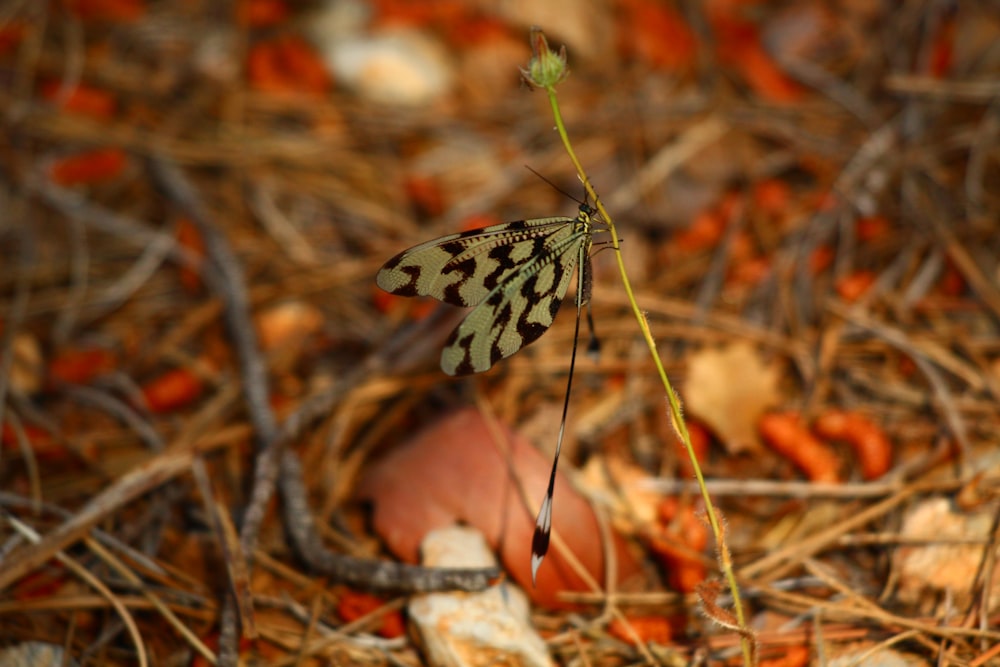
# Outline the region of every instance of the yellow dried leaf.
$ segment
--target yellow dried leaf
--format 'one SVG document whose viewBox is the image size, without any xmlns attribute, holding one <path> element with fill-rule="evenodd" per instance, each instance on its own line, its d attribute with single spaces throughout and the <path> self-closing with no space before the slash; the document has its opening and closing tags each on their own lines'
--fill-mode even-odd
<svg viewBox="0 0 1000 667">
<path fill-rule="evenodd" d="M 730 453 L 759 450 L 761 445 L 757 432 L 757 423 L 762 413 L 780 403 L 778 387 L 780 376 L 779 363 L 765 362 L 752 344 L 740 342 L 718 348 L 703 350 L 691 356 L 688 377 L 684 390 L 686 410 L 709 426 Z"/>
</svg>

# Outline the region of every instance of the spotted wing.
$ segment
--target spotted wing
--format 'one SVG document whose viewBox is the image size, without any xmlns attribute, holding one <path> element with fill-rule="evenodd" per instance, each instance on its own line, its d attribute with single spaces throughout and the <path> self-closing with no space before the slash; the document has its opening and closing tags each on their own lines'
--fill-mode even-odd
<svg viewBox="0 0 1000 667">
<path fill-rule="evenodd" d="M 540 337 L 552 323 L 564 297 L 575 268 L 582 257 L 590 253 L 591 237 L 589 220 L 579 218 L 565 222 L 545 236 L 533 239 L 531 254 L 513 268 L 502 273 L 502 278 L 480 301 L 478 305 L 453 332 L 446 343 L 441 356 L 441 369 L 451 375 L 462 375 L 485 371 L 498 361 L 511 355 Z"/>
<path fill-rule="evenodd" d="M 428 295 L 450 304 L 468 307 L 478 305 L 521 268 L 546 251 L 553 236 L 559 236 L 561 230 L 572 228 L 577 219 L 565 217 L 551 217 L 505 223 L 463 233 L 449 235 L 414 246 L 386 262 L 377 275 L 376 281 L 379 287 L 391 293 L 404 296 Z"/>
</svg>

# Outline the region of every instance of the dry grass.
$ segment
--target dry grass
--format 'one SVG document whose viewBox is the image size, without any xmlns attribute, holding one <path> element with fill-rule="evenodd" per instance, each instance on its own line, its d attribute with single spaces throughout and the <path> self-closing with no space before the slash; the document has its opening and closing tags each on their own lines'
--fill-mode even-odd
<svg viewBox="0 0 1000 667">
<path fill-rule="evenodd" d="M 561 154 L 542 95 L 519 89 L 513 77 L 460 83 L 454 93 L 428 107 L 405 109 L 367 102 L 340 86 L 325 95 L 274 95 L 247 86 L 239 64 L 268 31 L 243 28 L 205 3 L 155 3 L 133 22 L 78 20 L 67 10 L 23 1 L 0 11 L 0 28 L 21 35 L 0 52 L 0 203 L 3 447 L 0 475 L 0 637 L 5 645 L 30 640 L 60 644 L 84 664 L 134 664 L 141 643 L 151 664 L 188 663 L 199 650 L 274 664 L 420 664 L 420 654 L 411 641 L 368 636 L 375 618 L 347 624 L 335 613 L 339 599 L 374 575 L 363 560 L 381 554 L 350 501 L 352 484 L 371 457 L 444 410 L 485 396 L 505 423 L 520 424 L 561 401 L 573 322 L 566 312 L 538 343 L 483 377 L 455 384 L 438 372 L 435 359 L 454 312 L 444 308 L 414 324 L 411 305 L 398 299 L 379 310 L 373 275 L 400 248 L 455 229 L 473 213 L 514 219 L 572 213 L 574 206 L 522 167 L 527 164 L 575 194 L 571 167 Z M 623 252 L 671 375 L 684 392 L 689 359 L 703 349 L 749 341 L 767 363 L 780 369 L 780 407 L 810 419 L 832 407 L 863 413 L 893 442 L 893 468 L 880 481 L 861 483 L 853 459 L 838 449 L 842 485 L 803 483 L 793 465 L 766 449 L 749 455 L 716 447 L 706 465 L 766 658 L 806 645 L 817 660 L 885 643 L 943 664 L 986 664 L 998 652 L 997 611 L 986 603 L 995 567 L 996 524 L 973 537 L 983 558 L 964 597 L 926 589 L 916 598 L 901 597 L 890 561 L 920 539 L 899 532 L 904 513 L 927 498 L 951 498 L 962 511 L 996 512 L 1000 421 L 1000 121 L 1000 15 L 994 6 L 942 11 L 933 3 L 907 3 L 890 17 L 844 3 L 833 11 L 761 7 L 753 20 L 781 44 L 801 33 L 783 68 L 799 83 L 760 81 L 717 41 L 725 26 L 688 3 L 700 60 L 675 72 L 607 52 L 576 59 L 560 98 L 578 153 L 624 233 Z M 604 356 L 580 372 L 570 429 L 588 450 L 637 462 L 670 494 L 685 494 L 656 384 L 608 257 L 597 254 L 594 304 Z M 628 644 L 607 634 L 606 595 L 576 595 L 584 615 L 540 611 L 535 619 L 559 661 L 609 665 L 705 656 L 735 660 L 738 638 L 692 613 L 694 598 L 673 594 L 651 565 L 642 593 L 621 592 L 610 602 L 627 616 L 658 615 L 688 619 L 670 646 Z M 51 166 L 69 154 L 112 147 L 125 150 L 126 166 L 110 178 L 83 185 L 54 183 Z M 99 87 L 116 101 L 112 113 L 94 116 L 59 107 L 40 92 L 58 82 Z M 149 409 L 149 382 L 178 370 L 189 397 L 175 408 Z M 289 337 L 269 349 L 250 331 L 293 302 Z M 81 382 L 53 371 L 56 358 L 100 349 L 103 361 L 74 362 L 88 372 Z M 684 230 L 708 212 L 725 220 L 721 237 L 703 243 Z M 232 37 L 220 70 L 198 48 L 219 36 Z M 460 72 L 470 65 L 472 45 L 451 45 Z M 191 224 L 208 260 L 177 236 Z M 794 20 L 819 18 L 823 29 L 796 33 Z M 258 641 L 237 645 L 236 616 Z M 605 410 L 611 393 L 621 392 L 620 410 Z"/>
</svg>

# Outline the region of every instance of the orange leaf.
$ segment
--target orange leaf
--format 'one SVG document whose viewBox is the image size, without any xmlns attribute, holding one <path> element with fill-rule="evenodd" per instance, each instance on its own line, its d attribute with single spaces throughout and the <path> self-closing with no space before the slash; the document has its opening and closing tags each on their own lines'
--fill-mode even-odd
<svg viewBox="0 0 1000 667">
<path fill-rule="evenodd" d="M 688 68 L 693 64 L 696 53 L 696 45 L 694 34 L 679 14 L 669 6 L 647 0 L 620 0 L 618 7 L 622 14 L 618 23 L 618 44 L 620 52 L 627 58 L 634 58 L 662 70 L 674 72 Z"/>
<path fill-rule="evenodd" d="M 254 319 L 259 335 L 259 341 L 262 349 L 269 352 L 278 350 L 287 353 L 302 349 L 309 338 L 319 332 L 323 323 L 323 315 L 316 307 L 303 301 L 285 301 L 269 307 L 256 315 Z"/>
<path fill-rule="evenodd" d="M 145 384 L 141 390 L 146 402 L 146 406 L 152 413 L 159 413 L 168 412 L 185 406 L 197 399 L 201 394 L 203 387 L 201 379 L 188 369 L 177 369 L 168 372 Z"/>
<path fill-rule="evenodd" d="M 667 572 L 671 586 L 676 590 L 683 593 L 694 592 L 707 576 L 707 566 L 698 556 L 708 544 L 708 529 L 704 522 L 697 516 L 692 505 L 679 503 L 676 498 L 666 498 L 659 506 L 659 519 L 662 525 L 659 533 L 651 536 L 650 548 L 663 564 Z"/>
<path fill-rule="evenodd" d="M 910 378 L 917 372 L 918 368 L 916 364 L 910 356 L 900 356 L 898 363 L 898 371 L 904 378 Z"/>
<path fill-rule="evenodd" d="M 338 602 L 337 613 L 345 623 L 349 623 L 365 616 L 385 606 L 385 601 L 370 594 L 348 590 L 343 594 Z M 380 618 L 380 623 L 376 631 L 380 636 L 389 639 L 405 635 L 405 623 L 401 613 L 397 610 L 391 610 L 385 612 Z"/>
<path fill-rule="evenodd" d="M 761 45 L 757 44 L 745 50 L 736 65 L 743 75 L 750 87 L 764 98 L 774 102 L 788 104 L 798 102 L 804 95 L 804 89 L 796 82 L 787 76 L 779 67 Z"/>
<path fill-rule="evenodd" d="M 420 298 L 414 299 L 391 294 L 377 287 L 373 287 L 372 298 L 375 308 L 382 313 L 389 313 L 402 308 L 410 321 L 421 321 L 429 317 L 437 306 L 437 302 L 430 298 Z"/>
<path fill-rule="evenodd" d="M 404 187 L 408 198 L 422 215 L 430 217 L 436 217 L 442 214 L 445 209 L 445 198 L 437 181 L 432 177 L 412 175 L 405 179 Z"/>
<path fill-rule="evenodd" d="M 112 94 L 104 90 L 81 83 L 67 90 L 60 81 L 50 81 L 43 84 L 40 91 L 43 98 L 70 112 L 101 119 L 109 119 L 115 115 L 117 108 L 117 101 Z"/>
<path fill-rule="evenodd" d="M 52 561 L 43 568 L 32 571 L 18 581 L 11 592 L 11 596 L 18 601 L 26 601 L 50 599 L 56 596 L 72 579 L 61 564 Z"/>
<path fill-rule="evenodd" d="M 448 40 L 458 48 L 486 47 L 490 48 L 497 43 L 510 38 L 511 32 L 507 24 L 495 18 L 480 16 L 460 16 L 458 21 L 446 26 Z"/>
<path fill-rule="evenodd" d="M 767 444 L 776 452 L 786 458 L 806 474 L 812 482 L 835 483 L 840 481 L 838 470 L 839 462 L 830 447 L 816 438 L 803 424 L 798 413 L 787 412 L 785 413 L 773 413 L 762 416 L 758 423 L 759 432 Z"/>
<path fill-rule="evenodd" d="M 934 37 L 929 61 L 927 65 L 928 73 L 933 77 L 941 79 L 946 78 L 951 70 L 954 62 L 956 26 L 954 17 L 949 17 L 941 22 Z"/>
<path fill-rule="evenodd" d="M 803 88 L 783 72 L 766 51 L 760 41 L 759 32 L 755 24 L 736 18 L 720 8 L 715 8 L 711 13 L 710 20 L 715 31 L 720 61 L 734 67 L 741 72 L 750 88 L 765 98 L 777 103 L 792 103 L 801 99 L 804 93 Z"/>
<path fill-rule="evenodd" d="M 965 292 L 967 285 L 964 276 L 960 270 L 950 260 L 946 262 L 944 272 L 939 282 L 939 289 L 943 295 L 951 297 L 959 297 Z"/>
<path fill-rule="evenodd" d="M 282 23 L 288 18 L 290 11 L 284 0 L 242 0 L 237 7 L 237 21 L 241 25 L 253 28 L 271 27 Z"/>
<path fill-rule="evenodd" d="M 814 249 L 809 258 L 809 270 L 814 276 L 819 274 L 826 270 L 832 265 L 835 254 L 833 248 L 828 245 L 821 245 Z"/>
<path fill-rule="evenodd" d="M 756 242 L 751 234 L 746 229 L 740 229 L 733 235 L 729 251 L 730 260 L 735 263 L 753 260 L 758 258 Z"/>
<path fill-rule="evenodd" d="M 698 464 L 703 465 L 709 451 L 711 440 L 709 429 L 702 423 L 696 420 L 687 420 L 687 427 L 688 433 Z M 678 462 L 679 474 L 684 477 L 693 477 L 694 471 L 687 449 L 678 437 L 673 439 Z"/>
<path fill-rule="evenodd" d="M 790 646 L 784 648 L 782 657 L 778 658 L 760 661 L 760 667 L 803 667 L 809 664 L 810 650 L 807 646 Z"/>
<path fill-rule="evenodd" d="M 668 618 L 661 616 L 628 616 L 625 620 L 618 618 L 613 619 L 608 628 L 608 633 L 624 642 L 635 644 L 636 638 L 643 643 L 654 643 L 662 645 L 668 645 L 672 638 L 672 628 Z"/>
<path fill-rule="evenodd" d="M 715 206 L 696 215 L 694 219 L 686 230 L 676 235 L 673 240 L 674 245 L 683 252 L 695 252 L 715 248 L 721 240 L 728 225 L 741 212 L 743 205 L 743 196 L 738 192 L 727 192 Z"/>
<path fill-rule="evenodd" d="M 758 181 L 754 186 L 752 198 L 755 208 L 768 215 L 779 216 L 788 209 L 791 198 L 791 190 L 787 182 L 775 178 Z"/>
<path fill-rule="evenodd" d="M 131 23 L 140 19 L 145 12 L 145 5 L 143 0 L 63 0 L 66 8 L 82 20 L 103 21 L 123 23 Z"/>
<path fill-rule="evenodd" d="M 175 235 L 179 245 L 201 260 L 205 256 L 204 241 L 199 230 L 190 219 L 185 217 L 178 220 L 175 229 Z M 179 269 L 179 276 L 181 284 L 188 293 L 196 293 L 200 290 L 202 283 L 199 267 L 194 267 L 182 264 Z M 199 261 L 199 265 L 203 262 Z"/>
<path fill-rule="evenodd" d="M 685 230 L 674 236 L 673 245 L 682 252 L 696 252 L 714 248 L 722 239 L 726 225 L 726 221 L 722 214 L 714 210 L 700 212 Z"/>
<path fill-rule="evenodd" d="M 57 450 L 62 451 L 60 447 L 52 438 L 49 432 L 31 424 L 24 424 L 23 428 L 25 437 L 33 452 L 37 454 L 46 454 Z M 6 448 L 12 451 L 18 451 L 21 447 L 17 433 L 11 424 L 5 421 L 0 432 L 0 442 Z"/>
<path fill-rule="evenodd" d="M 885 240 L 892 234 L 891 224 L 886 217 L 879 215 L 858 218 L 855 222 L 855 234 L 859 241 L 864 242 L 869 242 Z"/>
<path fill-rule="evenodd" d="M 50 361 L 48 367 L 48 375 L 51 381 L 72 384 L 86 384 L 94 378 L 115 369 L 117 362 L 116 358 L 110 351 L 103 348 L 76 348 L 63 350 Z"/>
<path fill-rule="evenodd" d="M 259 91 L 282 94 L 297 93 L 320 95 L 325 93 L 329 90 L 331 83 L 329 75 L 323 62 L 311 47 L 303 39 L 293 36 L 285 36 L 269 42 L 262 42 L 252 48 L 248 57 L 248 72 L 250 84 Z"/>
<path fill-rule="evenodd" d="M 256 648 L 256 643 L 251 638 L 245 637 L 241 637 L 238 642 L 238 653 L 242 657 L 249 651 Z M 213 632 L 199 637 L 205 645 L 210 649 L 214 651 L 218 649 L 219 643 L 219 633 Z M 190 663 L 190 667 L 211 667 L 217 663 L 210 662 L 200 654 L 195 654 Z"/>
<path fill-rule="evenodd" d="M 108 148 L 81 153 L 54 161 L 50 168 L 50 177 L 54 183 L 64 186 L 99 183 L 114 179 L 122 172 L 127 162 L 127 156 L 122 150 L 114 148 Z"/>
<path fill-rule="evenodd" d="M 869 290 L 876 280 L 876 275 L 870 271 L 858 271 L 854 273 L 846 276 L 837 281 L 835 288 L 841 298 L 848 302 L 852 302 L 856 301 L 860 298 Z"/>
<path fill-rule="evenodd" d="M 456 24 L 470 13 L 465 3 L 460 0 L 424 0 L 420 2 L 414 2 L 410 0 L 375 0 L 371 3 L 376 6 L 376 16 L 375 25 L 380 26 L 390 25 L 395 26 L 399 25 L 422 27 L 437 25 L 447 26 Z"/>
<path fill-rule="evenodd" d="M 760 283 L 771 275 L 772 269 L 771 259 L 767 257 L 759 256 L 748 258 L 738 262 L 731 267 L 727 277 L 727 285 L 748 286 L 756 285 Z"/>
<path fill-rule="evenodd" d="M 851 445 L 858 459 L 864 479 L 871 480 L 879 478 L 891 469 L 892 445 L 884 431 L 877 425 L 858 413 L 836 410 L 830 410 L 821 415 L 814 424 L 814 431 L 823 438 L 847 441 Z"/>
<path fill-rule="evenodd" d="M 26 24 L 16 21 L 9 21 L 0 28 L 0 55 L 4 55 L 14 50 L 22 42 L 28 31 Z"/>
<path fill-rule="evenodd" d="M 474 214 L 465 218 L 459 226 L 460 231 L 470 231 L 502 223 L 503 221 L 491 214 Z"/>
</svg>

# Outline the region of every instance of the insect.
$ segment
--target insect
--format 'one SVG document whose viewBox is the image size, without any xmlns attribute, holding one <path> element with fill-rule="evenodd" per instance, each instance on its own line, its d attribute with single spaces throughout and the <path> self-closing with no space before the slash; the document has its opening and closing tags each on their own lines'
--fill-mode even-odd
<svg viewBox="0 0 1000 667">
<path fill-rule="evenodd" d="M 547 491 L 536 521 L 532 545 L 532 581 L 548 549 L 551 530 L 552 499 L 572 383 L 581 311 L 589 302 L 591 287 L 591 267 L 590 254 L 596 225 L 603 232 L 604 222 L 595 219 L 595 210 L 585 202 L 580 204 L 577 217 L 554 217 L 514 221 L 434 239 L 405 250 L 385 263 L 377 275 L 377 286 L 391 293 L 404 296 L 427 295 L 456 306 L 475 307 L 447 339 L 441 357 L 441 369 L 451 376 L 483 372 L 539 338 L 552 323 L 566 293 L 574 270 L 578 268 L 577 319 L 561 424 Z M 587 313 L 591 334 L 589 350 L 598 350 L 589 307 Z"/>
</svg>

